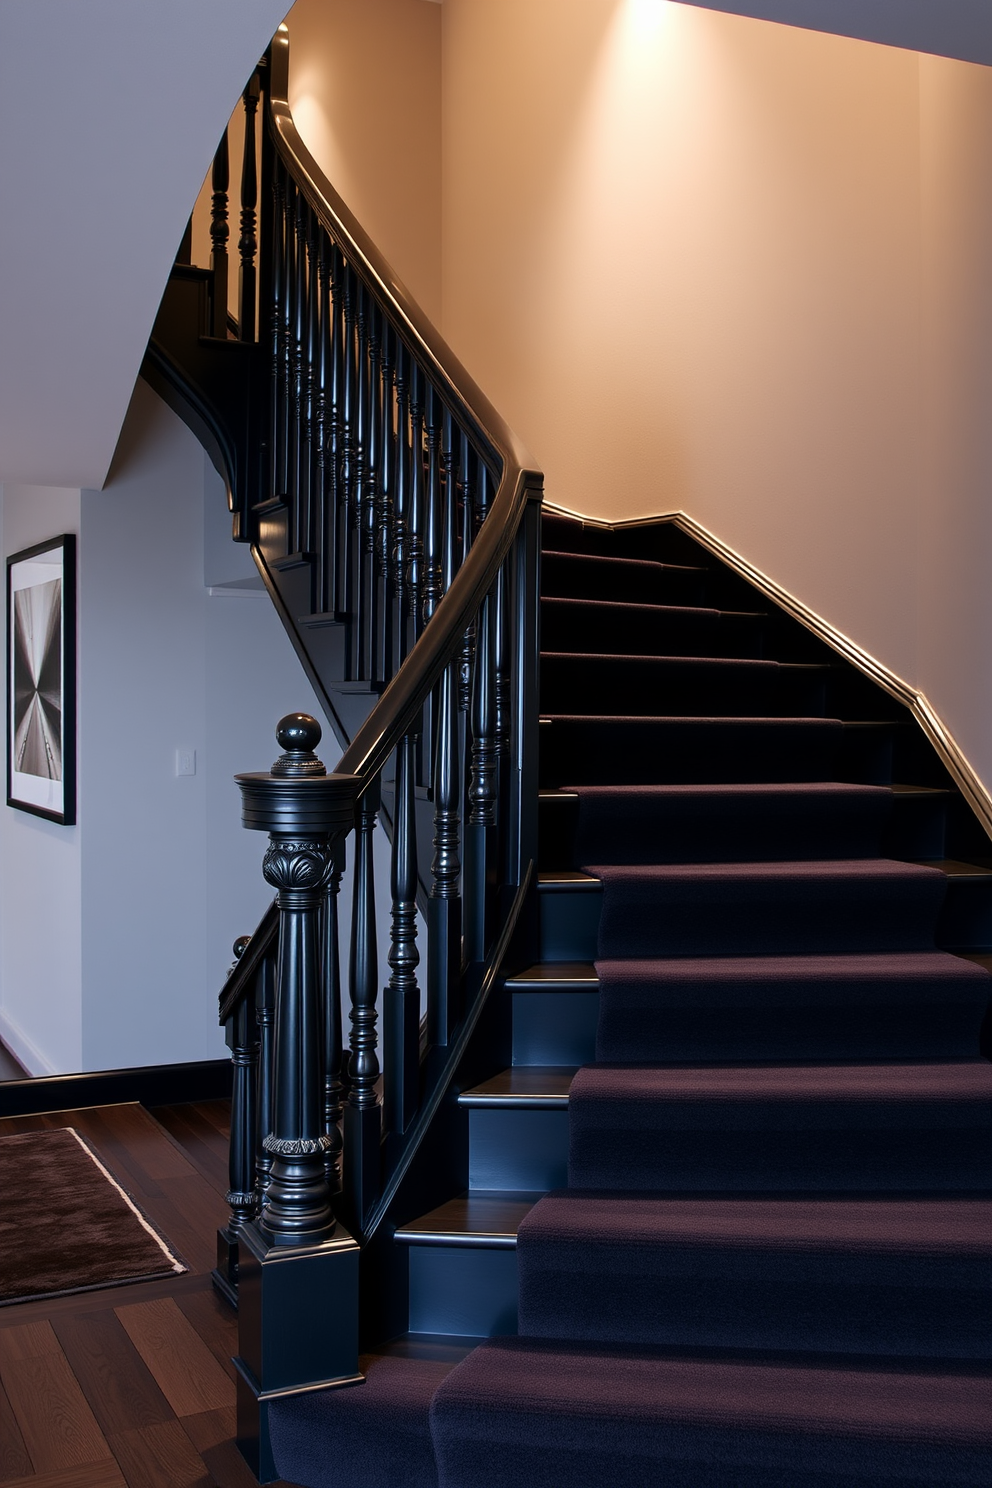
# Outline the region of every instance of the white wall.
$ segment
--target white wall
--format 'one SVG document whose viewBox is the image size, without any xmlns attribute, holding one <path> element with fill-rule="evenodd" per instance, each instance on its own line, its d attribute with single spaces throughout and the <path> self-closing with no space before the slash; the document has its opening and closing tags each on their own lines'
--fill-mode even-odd
<svg viewBox="0 0 992 1488">
<path fill-rule="evenodd" d="M 0 808 L 0 1036 L 32 1073 L 70 1072 L 82 1068 L 81 875 L 83 825 L 61 826 L 3 804 Z M 0 488 L 0 541 L 4 557 L 64 533 L 80 534 L 80 490 L 6 485 Z"/>
<path fill-rule="evenodd" d="M 992 74 L 985 68 L 655 0 L 447 0 L 443 8 L 443 328 L 453 347 L 545 468 L 549 498 L 581 513 L 616 519 L 683 509 L 933 701 L 986 784 L 992 787 L 992 730 L 985 700 L 992 692 L 984 554 L 988 512 L 992 321 L 987 269 L 992 233 Z"/>
</svg>

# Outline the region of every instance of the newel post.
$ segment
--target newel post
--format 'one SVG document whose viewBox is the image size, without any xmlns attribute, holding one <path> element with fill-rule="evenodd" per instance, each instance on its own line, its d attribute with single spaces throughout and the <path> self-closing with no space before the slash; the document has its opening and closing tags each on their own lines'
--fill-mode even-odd
<svg viewBox="0 0 992 1488">
<path fill-rule="evenodd" d="M 279 722 L 276 736 L 284 752 L 267 773 L 238 775 L 244 826 L 270 834 L 262 874 L 277 891 L 279 930 L 273 1033 L 271 1127 L 262 1137 L 270 1168 L 259 1217 L 242 1231 L 240 1238 L 238 1442 L 261 1482 L 276 1476 L 268 1441 L 266 1413 L 269 1400 L 358 1379 L 358 1245 L 333 1215 L 324 1153 L 331 1144 L 325 1123 L 324 1018 L 322 1005 L 323 913 L 327 892 L 340 867 L 345 837 L 354 822 L 357 779 L 328 773 L 313 751 L 322 736 L 319 724 L 307 714 L 290 714 Z"/>
</svg>

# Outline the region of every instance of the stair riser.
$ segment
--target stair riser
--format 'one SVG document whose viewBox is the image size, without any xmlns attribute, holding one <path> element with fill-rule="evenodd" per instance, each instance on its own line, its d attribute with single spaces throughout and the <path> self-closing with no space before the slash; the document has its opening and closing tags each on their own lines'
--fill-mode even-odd
<svg viewBox="0 0 992 1488">
<path fill-rule="evenodd" d="M 492 1334 L 516 1334 L 518 1282 L 516 1250 L 511 1248 L 440 1246 L 411 1246 L 409 1258 L 409 1330 L 415 1333 L 486 1337 Z"/>
<path fill-rule="evenodd" d="M 621 611 L 612 612 L 606 607 L 584 607 L 569 603 L 557 605 L 544 603 L 541 608 L 541 638 L 544 649 L 551 651 L 573 651 L 651 656 L 700 656 L 717 658 L 760 659 L 764 653 L 764 618 L 760 616 L 717 617 L 714 612 L 679 612 L 648 615 Z"/>
<path fill-rule="evenodd" d="M 514 1065 L 581 1065 L 594 1060 L 599 1009 L 599 991 L 587 992 L 513 993 L 512 1009 L 512 1061 Z"/>
<path fill-rule="evenodd" d="M 733 668 L 726 665 L 675 667 L 669 662 L 647 660 L 635 663 L 622 658 L 562 657 L 542 656 L 541 707 L 547 713 L 576 714 L 587 713 L 648 716 L 825 717 L 825 687 L 822 678 L 763 669 L 753 676 L 745 667 Z"/>
<path fill-rule="evenodd" d="M 653 1267 L 642 1254 L 635 1263 L 622 1254 L 602 1255 L 592 1246 L 572 1261 L 557 1250 L 551 1265 L 520 1247 L 520 1331 L 529 1335 L 670 1347 L 787 1350 L 975 1360 L 986 1357 L 992 1328 L 992 1289 L 988 1286 L 989 1259 L 942 1268 L 939 1261 L 886 1265 L 849 1255 L 765 1255 L 729 1249 L 721 1254 L 694 1248 L 657 1256 Z"/>
<path fill-rule="evenodd" d="M 766 1192 L 911 1191 L 945 1193 L 958 1189 L 987 1191 L 992 1183 L 992 1124 L 987 1107 L 941 1103 L 937 1106 L 836 1102 L 827 1107 L 785 1104 L 758 1114 L 741 1102 L 677 1104 L 643 1113 L 625 1109 L 587 1111 L 573 1101 L 569 1174 L 569 1185 L 580 1188 L 706 1192 Z"/>
<path fill-rule="evenodd" d="M 469 1186 L 471 1190 L 500 1190 L 542 1192 L 565 1185 L 567 1179 L 569 1132 L 567 1110 L 510 1109 L 504 1106 L 485 1109 L 471 1109 L 469 1117 Z"/>
<path fill-rule="evenodd" d="M 540 910 L 540 960 L 547 962 L 591 962 L 596 956 L 599 923 L 603 904 L 602 889 L 571 891 L 565 890 L 541 891 L 539 896 Z"/>
</svg>

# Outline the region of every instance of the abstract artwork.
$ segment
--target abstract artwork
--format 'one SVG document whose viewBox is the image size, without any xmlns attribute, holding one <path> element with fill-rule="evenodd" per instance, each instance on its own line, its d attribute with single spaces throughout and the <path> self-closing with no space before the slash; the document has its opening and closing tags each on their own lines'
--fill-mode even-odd
<svg viewBox="0 0 992 1488">
<path fill-rule="evenodd" d="M 74 758 L 75 672 L 75 538 L 70 534 L 12 555 L 7 562 L 7 620 L 8 626 L 7 717 L 8 804 L 66 825 L 75 822 Z"/>
</svg>

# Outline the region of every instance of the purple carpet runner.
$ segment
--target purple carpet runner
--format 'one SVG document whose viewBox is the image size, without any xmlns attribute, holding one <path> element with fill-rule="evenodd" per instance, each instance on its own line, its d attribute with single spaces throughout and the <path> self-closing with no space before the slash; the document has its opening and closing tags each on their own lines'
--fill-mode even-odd
<svg viewBox="0 0 992 1488">
<path fill-rule="evenodd" d="M 444 1376 L 426 1363 L 393 1380 L 382 1370 L 337 1407 L 331 1394 L 300 1409 L 330 1424 L 324 1477 L 310 1447 L 279 1459 L 287 1477 L 352 1488 L 606 1488 L 884 1488 L 987 1488 L 992 1479 L 992 1066 L 978 1054 L 990 983 L 984 967 L 940 948 L 935 939 L 947 889 L 945 873 L 896 852 L 891 726 L 829 718 L 829 666 L 765 660 L 760 615 L 699 607 L 690 572 L 588 550 L 596 539 L 573 523 L 551 518 L 542 607 L 542 780 L 577 797 L 572 863 L 604 884 L 597 967 L 601 995 L 596 1063 L 579 1070 L 569 1094 L 569 1187 L 539 1200 L 519 1228 L 519 1337 L 490 1339 Z M 381 1465 L 352 1429 L 365 1392 Z"/>
</svg>

